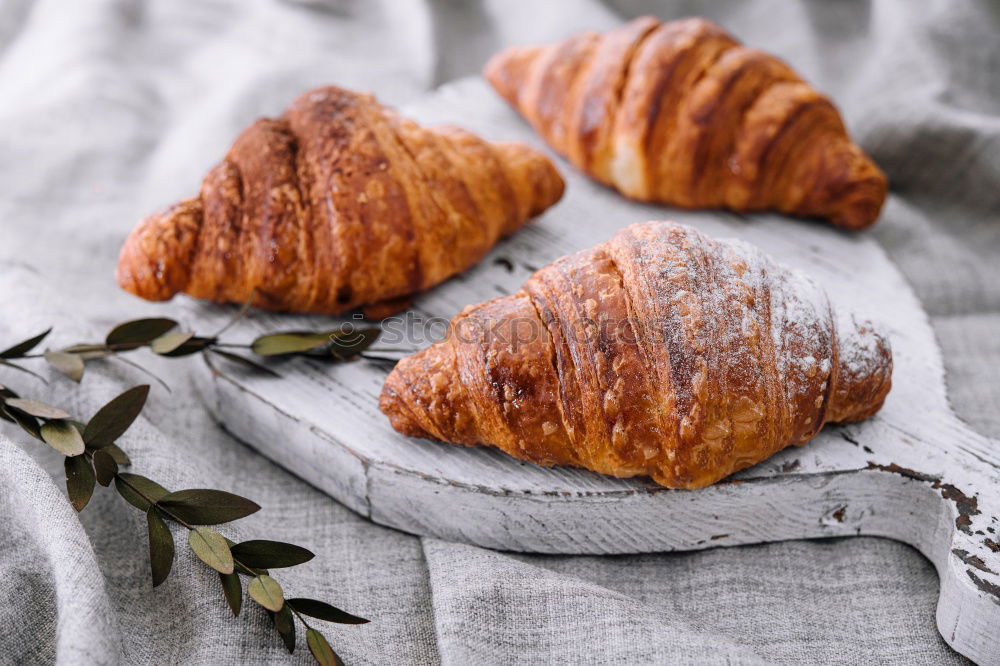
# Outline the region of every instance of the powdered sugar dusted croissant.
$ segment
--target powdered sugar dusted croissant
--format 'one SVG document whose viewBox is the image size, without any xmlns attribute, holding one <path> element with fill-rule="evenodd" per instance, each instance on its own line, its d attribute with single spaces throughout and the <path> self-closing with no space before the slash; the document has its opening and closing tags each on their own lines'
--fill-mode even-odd
<svg viewBox="0 0 1000 666">
<path fill-rule="evenodd" d="M 671 488 L 700 488 L 758 462 L 789 445 L 802 445 L 826 423 L 867 419 L 880 408 L 890 388 L 892 361 L 888 342 L 867 323 L 856 323 L 848 313 L 835 313 L 823 289 L 805 275 L 776 263 L 756 248 L 738 240 L 712 240 L 691 228 L 666 221 L 628 226 L 608 241 L 558 260 L 535 273 L 516 294 L 468 307 L 451 322 L 448 338 L 400 362 L 384 382 L 380 406 L 400 433 L 467 445 L 493 445 L 515 457 L 544 465 L 572 465 L 619 477 L 646 475 Z"/>
<path fill-rule="evenodd" d="M 242 133 L 223 160 L 205 177 L 199 195 L 143 220 L 122 247 L 117 273 L 120 286 L 148 300 L 165 300 L 182 291 L 197 298 L 243 303 L 254 293 L 254 305 L 265 309 L 332 314 L 381 303 L 371 311 L 384 313 L 405 306 L 408 295 L 427 289 L 476 263 L 497 240 L 556 202 L 563 193 L 563 181 L 549 160 L 539 152 L 518 143 L 490 143 L 458 127 L 423 128 L 378 103 L 372 96 L 327 86 L 304 94 L 278 119 L 260 119 Z"/>
<path fill-rule="evenodd" d="M 510 48 L 493 57 L 484 74 L 497 91 L 533 125 L 549 144 L 587 174 L 632 198 L 692 208 L 723 207 L 738 211 L 773 209 L 794 215 L 825 218 L 844 228 L 861 229 L 875 222 L 888 190 L 883 172 L 850 140 L 837 109 L 777 57 L 742 46 L 717 25 L 698 18 L 665 23 L 645 16 L 604 34 L 586 32 L 549 46 Z"/>
</svg>

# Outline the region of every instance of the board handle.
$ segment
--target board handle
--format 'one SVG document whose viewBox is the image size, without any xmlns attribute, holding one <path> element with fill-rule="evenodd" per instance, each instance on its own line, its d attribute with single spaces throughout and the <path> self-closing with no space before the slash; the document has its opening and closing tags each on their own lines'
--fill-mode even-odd
<svg viewBox="0 0 1000 666">
<path fill-rule="evenodd" d="M 892 497 L 895 505 L 891 513 L 900 519 L 868 531 L 863 525 L 860 532 L 890 537 L 913 545 L 932 562 L 939 576 L 940 592 L 936 613 L 937 627 L 945 641 L 958 652 L 981 665 L 1000 665 L 1000 501 L 990 478 L 975 479 L 977 471 L 967 469 L 965 479 L 968 485 L 963 488 L 942 479 L 895 464 L 885 465 L 870 463 L 864 473 L 878 478 L 884 497 Z"/>
<path fill-rule="evenodd" d="M 935 554 L 925 553 L 937 567 L 940 581 L 940 594 L 936 614 L 937 626 L 943 638 L 957 651 L 981 665 L 1000 665 L 1000 538 L 997 534 L 1000 529 L 995 506 L 980 507 L 977 498 L 969 497 L 953 486 L 935 481 L 936 490 L 941 492 L 944 505 L 940 529 L 946 532 L 937 542 L 947 544 L 947 548 Z"/>
</svg>

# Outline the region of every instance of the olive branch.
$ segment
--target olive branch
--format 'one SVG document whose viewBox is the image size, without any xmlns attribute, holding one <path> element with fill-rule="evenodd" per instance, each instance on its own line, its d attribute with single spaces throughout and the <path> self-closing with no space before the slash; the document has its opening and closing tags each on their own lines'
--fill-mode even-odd
<svg viewBox="0 0 1000 666">
<path fill-rule="evenodd" d="M 187 529 L 188 545 L 195 556 L 219 574 L 223 595 L 234 616 L 238 616 L 243 603 L 242 575 L 250 580 L 245 588 L 250 598 L 265 609 L 289 653 L 295 650 L 297 619 L 305 629 L 307 646 L 319 665 L 343 664 L 322 633 L 307 621 L 306 617 L 342 624 L 361 624 L 369 622 L 320 600 L 287 597 L 269 569 L 292 567 L 313 559 L 314 554 L 300 545 L 268 540 L 231 541 L 210 526 L 228 523 L 255 513 L 261 506 L 241 496 L 215 489 L 188 489 L 172 492 L 145 476 L 120 470 L 132 463 L 118 442 L 142 411 L 149 393 L 149 385 L 133 386 L 103 406 L 86 422 L 75 420 L 68 412 L 35 399 L 26 398 L 0 384 L 0 419 L 17 425 L 64 456 L 67 492 L 73 508 L 79 512 L 87 506 L 97 486 L 113 487 L 126 502 L 146 514 L 152 584 L 155 588 L 168 578 L 175 556 L 174 536 L 167 521 Z M 245 305 L 224 328 L 212 336 L 201 336 L 180 329 L 178 322 L 161 317 L 128 321 L 114 327 L 102 343 L 85 343 L 42 353 L 32 353 L 52 329 L 0 351 L 0 365 L 45 379 L 16 361 L 43 358 L 53 368 L 79 384 L 88 361 L 113 357 L 145 372 L 149 372 L 120 355 L 144 348 L 160 356 L 172 358 L 201 354 L 213 373 L 221 374 L 212 357 L 275 376 L 274 369 L 228 349 L 241 347 L 261 357 L 299 356 L 340 362 L 361 356 L 375 360 L 390 360 L 365 353 L 378 337 L 379 328 L 281 332 L 262 335 L 249 344 L 224 343 L 218 338 L 248 310 Z"/>
</svg>

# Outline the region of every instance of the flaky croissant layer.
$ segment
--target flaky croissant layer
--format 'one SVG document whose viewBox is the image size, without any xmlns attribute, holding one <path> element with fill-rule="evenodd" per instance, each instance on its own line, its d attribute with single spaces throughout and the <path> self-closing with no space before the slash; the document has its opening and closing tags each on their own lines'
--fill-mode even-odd
<svg viewBox="0 0 1000 666">
<path fill-rule="evenodd" d="M 887 192 L 886 177 L 849 137 L 837 109 L 780 60 L 764 52 L 742 46 L 716 24 L 697 18 L 666 22 L 643 16 L 604 34 L 585 32 L 548 46 L 510 48 L 493 57 L 483 72 L 495 89 L 533 125 L 552 147 L 596 180 L 638 200 L 660 202 L 688 208 L 728 208 L 739 212 L 772 209 L 794 215 L 825 218 L 846 229 L 861 229 L 875 223 Z"/>
<path fill-rule="evenodd" d="M 493 445 L 515 457 L 544 465 L 572 465 L 619 477 L 648 476 L 670 488 L 701 488 L 766 458 L 787 446 L 805 444 L 826 422 L 849 422 L 869 417 L 880 408 L 891 386 L 892 357 L 888 342 L 868 323 L 856 323 L 848 313 L 835 313 L 824 291 L 811 278 L 776 263 L 755 247 L 737 240 L 712 240 L 693 229 L 668 221 L 628 226 L 607 242 L 558 260 L 535 273 L 516 294 L 468 307 L 452 321 L 448 338 L 400 362 L 385 381 L 380 403 L 396 430 L 404 434 L 467 445 Z"/>
<path fill-rule="evenodd" d="M 308 92 L 297 99 L 279 119 L 259 119 L 238 138 L 224 159 L 205 176 L 200 194 L 144 219 L 129 236 L 120 254 L 116 278 L 123 288 L 147 300 L 165 300 L 180 292 L 220 302 L 244 303 L 252 296 L 256 307 L 294 312 L 338 314 L 359 306 L 374 306 L 373 312 L 402 307 L 407 296 L 426 289 L 475 264 L 501 236 L 509 234 L 559 200 L 565 184 L 549 160 L 543 154 L 518 143 L 491 143 L 457 127 L 422 128 L 379 103 L 371 96 L 328 86 Z"/>
</svg>

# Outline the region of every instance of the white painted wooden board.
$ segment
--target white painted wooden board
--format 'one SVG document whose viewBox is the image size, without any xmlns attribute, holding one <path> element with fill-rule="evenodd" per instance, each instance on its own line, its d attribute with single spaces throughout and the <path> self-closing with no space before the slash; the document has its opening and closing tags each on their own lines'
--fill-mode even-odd
<svg viewBox="0 0 1000 666">
<path fill-rule="evenodd" d="M 300 359 L 287 362 L 281 381 L 250 374 L 220 362 L 228 376 L 215 378 L 205 369 L 196 380 L 223 425 L 238 438 L 371 520 L 409 532 L 505 550 L 551 553 L 626 553 L 696 549 L 799 538 L 863 535 L 884 536 L 912 544 L 934 563 L 942 581 L 937 620 L 942 635 L 956 650 L 983 664 L 1000 662 L 1000 464 L 1000 444 L 975 435 L 955 417 L 947 402 L 940 352 L 921 306 L 900 274 L 870 237 L 841 233 L 823 224 L 767 215 L 739 216 L 723 212 L 689 212 L 632 203 L 579 175 L 564 161 L 556 160 L 568 183 L 564 201 L 497 247 L 480 265 L 420 298 L 411 313 L 449 319 L 466 305 L 515 291 L 533 271 L 560 256 L 605 240 L 626 224 L 653 219 L 675 219 L 716 236 L 736 236 L 756 244 L 776 258 L 808 271 L 827 288 L 834 300 L 882 324 L 890 337 L 895 357 L 894 386 L 882 411 L 869 422 L 827 429 L 805 447 L 788 450 L 711 488 L 694 491 L 670 491 L 645 480 L 620 480 L 569 468 L 540 468 L 489 449 L 468 449 L 404 437 L 394 432 L 378 408 L 378 395 L 388 368 L 367 361 L 334 366 Z M 480 79 L 468 79 L 444 87 L 405 112 L 421 122 L 455 122 L 493 139 L 518 139 L 541 147 L 540 139 Z M 227 333 L 227 340 L 249 340 L 262 331 L 330 326 L 328 319 L 255 314 Z M 233 310 L 188 301 L 196 330 L 208 330 Z"/>
</svg>

